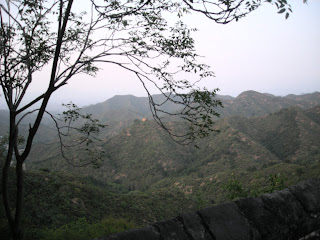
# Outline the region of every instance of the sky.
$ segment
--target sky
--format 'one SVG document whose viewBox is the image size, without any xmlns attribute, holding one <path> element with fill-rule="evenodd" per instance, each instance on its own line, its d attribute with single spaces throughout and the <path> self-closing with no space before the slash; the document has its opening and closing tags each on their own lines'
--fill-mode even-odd
<svg viewBox="0 0 320 240">
<path fill-rule="evenodd" d="M 216 77 L 203 81 L 200 85 L 209 89 L 220 88 L 219 94 L 237 97 L 242 91 L 251 90 L 282 96 L 289 94 L 296 94 L 311 93 L 320 89 L 320 0 L 309 0 L 307 4 L 303 4 L 301 0 L 291 0 L 291 4 L 293 12 L 286 21 L 284 14 L 277 14 L 277 9 L 273 5 L 266 4 L 246 17 L 236 22 L 225 25 L 216 24 L 203 16 L 195 15 L 187 16 L 186 22 L 189 27 L 195 27 L 199 30 L 193 35 L 195 39 L 197 52 L 203 57 L 202 61 L 209 65 L 215 73 Z M 131 94 L 137 96 L 147 96 L 145 91 L 138 80 L 132 75 L 111 65 L 100 71 L 95 78 L 81 75 L 75 77 L 68 84 L 57 91 L 50 102 L 50 107 L 54 108 L 61 105 L 61 102 L 67 103 L 71 101 L 79 106 L 83 106 L 102 102 L 116 95 L 122 95 Z M 27 98 L 38 96 L 44 86 L 39 80 L 29 91 Z M 0 108 L 4 107 L 3 98 L 0 102 Z M 5 0 L 0 0 L 2 4 Z"/>
<path fill-rule="evenodd" d="M 284 15 L 275 13 L 275 7 L 267 5 L 250 14 L 245 18 L 238 22 L 231 23 L 230 25 L 221 25 L 211 24 L 207 21 L 201 26 L 202 30 L 208 34 L 199 36 L 198 40 L 199 52 L 206 56 L 208 62 L 212 67 L 216 74 L 216 78 L 208 86 L 216 86 L 221 89 L 220 93 L 228 95 L 235 96 L 246 90 L 253 90 L 270 93 L 282 96 L 289 94 L 299 94 L 320 91 L 320 44 L 320 1 L 308 1 L 308 5 L 304 4 L 299 0 L 291 1 L 293 12 L 286 21 Z"/>
</svg>

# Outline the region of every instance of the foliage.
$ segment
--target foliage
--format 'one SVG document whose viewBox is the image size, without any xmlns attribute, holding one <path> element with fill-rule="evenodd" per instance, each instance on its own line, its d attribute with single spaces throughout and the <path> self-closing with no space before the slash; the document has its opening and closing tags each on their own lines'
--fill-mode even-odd
<svg viewBox="0 0 320 240">
<path fill-rule="evenodd" d="M 13 239 L 23 239 L 22 229 L 24 192 L 23 164 L 29 155 L 36 135 L 52 94 L 67 84 L 70 79 L 79 74 L 96 75 L 99 69 L 99 64 L 111 64 L 132 73 L 142 84 L 148 95 L 153 116 L 157 123 L 169 133 L 172 139 L 182 144 L 193 142 L 198 137 L 205 137 L 213 130 L 213 117 L 219 115 L 212 109 L 221 105 L 221 101 L 213 99 L 217 90 L 209 91 L 198 87 L 187 79 L 194 74 L 198 75 L 197 81 L 214 75 L 207 65 L 197 62 L 198 55 L 195 53 L 194 44 L 191 34 L 194 29 L 188 29 L 181 19 L 183 15 L 189 12 L 201 13 L 218 23 L 227 23 L 241 18 L 262 5 L 261 1 L 203 1 L 178 1 L 164 0 L 160 1 L 120 0 L 99 2 L 99 1 L 85 1 L 88 5 L 83 8 L 90 11 L 77 12 L 73 5 L 73 0 L 56 0 L 48 1 L 17 0 L 6 1 L 6 5 L 0 4 L 1 23 L 0 28 L 0 83 L 6 104 L 10 112 L 9 125 L 9 143 L 3 173 L 3 200 Z M 25 97 L 39 72 L 45 68 L 49 68 L 48 74 L 43 78 L 48 88 L 41 94 L 25 104 Z M 159 113 L 171 116 L 180 115 L 190 126 L 188 132 L 172 133 Z M 16 161 L 17 186 L 14 213 L 9 198 L 8 181 L 10 166 L 14 157 Z M 24 149 L 18 149 L 19 126 L 22 120 L 31 113 L 36 113 L 35 121 L 30 122 Z M 181 105 L 182 111 L 173 113 L 162 111 L 161 106 L 167 101 Z M 166 98 L 164 102 L 154 102 L 149 90 L 150 85 L 155 86 Z M 291 11 L 290 6 L 285 0 L 270 0 L 266 2 L 275 4 L 281 13 Z M 96 132 L 97 123 L 88 119 L 90 124 L 79 130 L 85 134 Z M 175 23 L 170 25 L 163 16 L 164 13 L 176 13 L 180 19 Z M 88 144 L 91 140 L 87 136 L 82 141 Z M 40 104 L 40 108 L 32 109 L 36 104 Z M 99 37 L 99 32 L 104 32 L 105 36 Z M 57 126 L 60 135 L 61 128 Z M 71 110 L 73 117 L 77 117 Z"/>
<path fill-rule="evenodd" d="M 275 175 L 270 175 L 269 177 L 269 181 L 270 185 L 268 191 L 268 192 L 272 192 L 274 191 L 283 189 L 285 187 L 284 183 L 285 179 L 279 174 L 273 174 Z"/>
<path fill-rule="evenodd" d="M 234 180 L 248 196 L 256 196 L 292 185 L 302 180 L 320 176 L 320 164 L 312 164 L 308 167 L 289 163 L 281 163 L 262 169 L 250 172 L 239 169 L 228 171 L 212 172 L 208 175 L 202 175 L 198 172 L 194 172 L 189 175 L 185 174 L 178 176 L 170 175 L 154 184 L 145 192 L 138 191 L 124 192 L 116 186 L 101 182 L 74 174 L 57 172 L 26 171 L 26 202 L 28 206 L 26 210 L 25 231 L 27 239 L 40 239 L 50 234 L 66 233 L 66 225 L 75 229 L 76 222 L 80 219 L 85 220 L 88 229 L 101 223 L 102 219 L 114 218 L 116 223 L 120 218 L 138 227 L 177 216 L 180 212 L 194 211 L 200 208 L 227 201 L 228 191 L 222 187 Z M 1 205 L 0 212 L 0 220 L 3 224 L 0 233 L 5 236 L 7 225 Z M 14 188 L 15 179 L 9 184 Z"/>
<path fill-rule="evenodd" d="M 232 177 L 224 186 L 224 187 L 227 192 L 227 198 L 231 200 L 235 199 L 236 198 L 243 198 L 248 196 L 247 192 L 244 190 L 242 185 L 239 180 L 232 176 Z"/>
<path fill-rule="evenodd" d="M 219 134 L 214 134 L 205 140 L 200 149 L 193 151 L 191 147 L 186 148 L 172 143 L 166 134 L 160 131 L 152 121 L 136 122 L 133 127 L 129 129 L 130 137 L 127 129 L 113 139 L 115 145 L 111 145 L 106 149 L 110 157 L 100 169 L 83 169 L 88 176 L 77 176 L 74 171 L 70 173 L 55 172 L 54 167 L 47 161 L 42 163 L 43 171 L 27 171 L 25 189 L 27 209 L 25 219 L 26 226 L 25 230 L 26 236 L 31 238 L 40 237 L 39 233 L 48 234 L 64 234 L 68 231 L 62 226 L 73 226 L 80 219 L 85 219 L 88 225 L 92 226 L 99 223 L 106 215 L 116 219 L 125 219 L 136 226 L 140 226 L 173 217 L 182 212 L 191 211 L 211 205 L 223 202 L 231 198 L 254 196 L 281 189 L 305 179 L 320 176 L 320 168 L 318 154 L 315 147 L 313 152 L 309 152 L 310 146 L 316 146 L 319 133 L 317 131 L 316 118 L 319 107 L 306 110 L 298 110 L 294 108 L 260 118 L 241 118 L 224 119 L 216 125 L 221 130 Z M 267 151 L 265 145 L 260 144 L 260 137 L 253 134 L 263 128 L 268 131 L 270 127 L 274 128 L 278 125 L 298 126 L 300 133 L 305 137 L 300 140 L 301 151 L 308 164 L 292 161 L 288 162 L 279 160 Z M 129 176 L 115 182 L 113 178 L 104 179 L 98 172 L 113 172 L 105 167 L 113 161 L 115 172 L 113 176 L 117 176 L 125 171 Z M 1 232 L 4 240 L 7 229 L 3 206 L 0 210 Z M 13 195 L 15 188 L 14 170 L 12 168 L 10 186 Z M 36 151 L 37 155 L 48 156 L 48 152 Z M 245 127 L 247 120 L 251 124 L 250 131 Z M 57 158 L 53 157 L 55 165 L 59 167 Z M 116 158 L 112 151 L 119 154 Z M 32 162 L 28 165 L 27 169 L 31 168 Z M 255 160 L 254 155 L 261 156 Z M 275 142 L 280 138 L 273 138 Z M 293 125 L 292 118 L 296 121 Z M 163 163 L 168 163 L 164 168 Z M 295 155 L 299 159 L 301 155 Z"/>
<path fill-rule="evenodd" d="M 26 186 L 25 197 L 28 208 L 26 209 L 25 216 L 26 231 L 33 231 L 32 229 L 41 229 L 46 228 L 53 229 L 57 229 L 71 222 L 75 222 L 80 218 L 84 218 L 91 223 L 95 223 L 108 216 L 118 219 L 126 219 L 136 226 L 140 226 L 157 221 L 163 220 L 169 217 L 173 217 L 183 210 L 195 205 L 195 201 L 187 198 L 184 194 L 178 191 L 156 191 L 152 194 L 135 191 L 123 193 L 121 189 L 119 192 L 118 186 L 97 184 L 93 183 L 91 179 L 81 177 L 74 174 L 49 172 L 33 172 L 26 172 Z M 10 183 L 11 191 L 14 192 L 15 179 L 13 177 Z M 4 212 L 0 211 L 0 219 L 4 220 Z M 14 175 L 14 171 L 10 174 Z"/>
<path fill-rule="evenodd" d="M 113 182 L 119 186 L 123 185 L 126 190 L 145 190 L 165 178 L 181 176 L 192 176 L 197 179 L 217 175 L 218 173 L 239 171 L 255 173 L 283 163 L 293 164 L 298 167 L 304 167 L 316 163 L 319 159 L 320 144 L 318 140 L 320 132 L 320 126 L 307 117 L 313 112 L 317 112 L 318 108 L 306 110 L 293 108 L 262 117 L 249 118 L 230 117 L 217 122 L 216 126 L 221 132 L 212 134 L 207 139 L 200 139 L 195 143 L 201 147 L 197 149 L 191 146 L 185 147 L 171 142 L 169 137 L 151 120 L 144 122 L 140 121 L 130 127 L 126 126 L 124 130 L 110 138 L 106 135 L 100 145 L 106 153 L 104 164 L 98 169 L 75 169 L 67 166 L 59 155 L 59 151 L 53 144 L 45 148 L 40 143 L 31 156 L 28 169 L 37 169 L 46 167 L 56 171 L 70 171 L 89 176 L 101 182 Z M 180 129 L 181 125 L 170 122 L 171 129 Z M 287 147 L 278 148 L 277 156 L 271 147 L 278 145 Z M 292 156 L 291 147 L 294 146 L 296 152 Z M 291 132 L 291 134 L 285 134 L 285 139 L 282 134 Z M 265 135 L 266 132 L 273 133 Z M 289 155 L 287 149 L 290 149 Z M 268 175 L 273 174 L 271 171 Z"/>
<path fill-rule="evenodd" d="M 241 182 L 232 174 L 232 178 L 223 186 L 227 193 L 227 198 L 231 200 L 238 198 L 252 197 L 254 196 L 255 197 L 260 195 L 264 193 L 271 193 L 277 190 L 281 190 L 285 188 L 285 178 L 280 174 L 273 174 L 268 177 L 267 178 L 267 185 L 250 185 L 248 189 L 244 189 L 244 188 Z"/>
<path fill-rule="evenodd" d="M 29 228 L 25 229 L 25 239 L 27 240 L 31 239 L 36 240 L 59 240 L 64 239 L 73 240 L 77 239 L 82 240 L 91 240 L 91 239 L 103 236 L 107 236 L 114 233 L 125 231 L 131 229 L 136 226 L 130 222 L 129 222 L 124 219 L 117 219 L 110 217 L 102 219 L 100 222 L 92 223 L 88 222 L 85 218 L 80 218 L 74 222 L 70 222 L 58 228 Z M 9 239 L 8 230 L 0 228 L 0 235 L 3 240 Z M 6 226 L 5 222 L 2 226 L 2 227 Z"/>
<path fill-rule="evenodd" d="M 87 222 L 83 217 L 74 222 L 71 222 L 59 228 L 55 229 L 50 229 L 40 230 L 39 235 L 41 240 L 62 240 L 60 239 L 73 240 L 77 239 L 80 240 L 88 240 L 99 237 L 103 236 L 107 236 L 113 233 L 121 232 L 130 229 L 134 228 L 133 224 L 123 219 L 115 219 L 110 217 L 104 219 L 97 223 L 91 223 Z M 36 239 L 38 238 L 32 238 L 26 234 L 26 239 Z"/>
<path fill-rule="evenodd" d="M 73 102 L 68 104 L 62 104 L 68 109 L 57 117 L 47 111 L 47 113 L 51 118 L 54 122 L 57 130 L 60 146 L 60 150 L 63 157 L 68 163 L 74 167 L 82 167 L 86 166 L 91 165 L 96 168 L 101 167 L 104 152 L 100 148 L 96 147 L 96 142 L 99 141 L 98 136 L 101 130 L 107 126 L 99 123 L 98 119 L 93 119 L 91 114 L 80 114 L 81 109 L 76 106 Z M 72 151 L 73 148 L 77 148 L 77 154 L 70 157 L 68 156 L 67 151 Z"/>
</svg>

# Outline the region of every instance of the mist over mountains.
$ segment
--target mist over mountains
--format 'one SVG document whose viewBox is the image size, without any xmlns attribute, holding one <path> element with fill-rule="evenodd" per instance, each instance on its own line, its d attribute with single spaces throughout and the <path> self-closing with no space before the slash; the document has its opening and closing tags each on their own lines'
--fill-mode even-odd
<svg viewBox="0 0 320 240">
<path fill-rule="evenodd" d="M 299 112 L 306 109 L 310 109 L 320 104 L 320 92 L 315 92 L 310 94 L 298 95 L 288 95 L 284 97 L 280 97 L 265 93 L 261 93 L 254 91 L 247 91 L 242 93 L 236 98 L 229 96 L 217 95 L 216 97 L 222 101 L 224 107 L 215 109 L 221 115 L 216 128 L 219 128 L 219 121 L 226 122 L 222 119 L 234 117 L 228 120 L 236 126 L 243 126 L 247 125 L 246 129 L 252 128 L 253 121 L 258 121 L 258 124 L 266 125 L 268 121 L 262 119 L 256 120 L 244 119 L 246 118 L 266 116 L 286 108 L 296 107 Z M 152 125 L 153 120 L 149 105 L 149 101 L 147 97 L 137 97 L 130 95 L 125 95 L 121 96 L 115 96 L 101 103 L 85 107 L 80 111 L 90 114 L 102 124 L 109 126 L 102 132 L 100 137 L 105 140 L 124 132 L 129 132 L 131 127 L 135 127 L 134 122 L 139 122 L 143 119 L 148 119 L 148 124 Z M 46 143 L 50 143 L 50 139 L 55 142 L 56 131 L 52 121 L 49 117 L 45 117 L 42 122 L 40 129 L 35 142 L 45 141 Z M 9 128 L 7 126 L 9 115 L 8 111 L 0 110 L 0 135 L 5 136 Z M 28 127 L 33 118 L 33 114 L 26 116 L 23 121 L 19 130 L 22 135 L 24 131 L 28 131 Z M 167 101 L 167 103 L 163 105 L 163 109 L 169 112 L 175 112 L 181 107 Z M 266 136 L 271 134 L 269 130 L 258 129 L 256 135 Z M 156 102 L 163 102 L 165 99 L 163 95 L 154 95 L 152 99 Z M 316 123 L 318 116 L 312 118 Z M 246 122 L 246 124 L 240 124 L 240 122 Z M 161 130 L 154 126 L 159 132 Z M 244 128 L 240 131 L 246 130 Z M 270 120 L 272 123 L 274 120 Z"/>
<path fill-rule="evenodd" d="M 266 93 L 261 93 L 254 91 L 246 91 L 235 97 L 227 95 L 226 96 L 217 94 L 216 97 L 223 102 L 224 108 L 216 110 L 221 114 L 220 118 L 236 115 L 247 117 L 257 116 L 261 116 L 292 106 L 296 106 L 304 109 L 313 107 L 320 104 L 320 92 L 316 92 L 308 94 L 298 95 L 294 95 L 292 94 L 282 97 Z M 99 119 L 102 123 L 116 121 L 122 121 L 136 119 L 147 118 L 152 116 L 150 110 L 149 101 L 147 97 L 136 97 L 132 95 L 117 95 L 101 103 L 83 107 L 83 112 L 93 114 L 95 118 Z M 0 110 L 0 126 L 6 125 L 7 120 L 9 116 L 9 112 L 5 110 Z M 164 109 L 171 112 L 178 110 L 180 106 L 178 106 L 170 102 L 169 102 L 164 105 Z M 160 102 L 164 101 L 164 95 L 153 95 L 154 102 Z M 47 124 L 47 117 L 42 122 Z M 32 118 L 32 115 L 26 118 Z"/>
<path fill-rule="evenodd" d="M 109 125 L 98 137 L 103 140 L 98 145 L 106 152 L 102 166 L 98 169 L 88 168 L 75 168 L 69 165 L 61 156 L 59 145 L 53 127 L 48 125 L 42 127 L 39 133 L 27 162 L 27 169 L 50 169 L 50 171 L 74 171 L 87 176 L 91 176 L 99 181 L 116 183 L 132 190 L 146 190 L 163 183 L 173 178 L 182 179 L 190 179 L 191 190 L 196 185 L 192 178 L 202 179 L 204 183 L 219 174 L 229 174 L 233 171 L 251 172 L 264 170 L 280 164 L 288 164 L 294 168 L 320 163 L 320 92 L 303 95 L 289 95 L 285 97 L 278 97 L 268 94 L 264 94 L 252 91 L 241 93 L 237 98 L 218 96 L 223 102 L 224 108 L 218 109 L 221 119 L 216 122 L 216 128 L 221 132 L 212 134 L 207 138 L 196 140 L 199 150 L 192 145 L 185 147 L 173 142 L 165 131 L 152 120 L 147 98 L 140 98 L 129 95 L 123 96 L 116 96 L 102 103 L 86 107 L 81 110 L 91 114 L 102 123 Z M 175 111 L 177 107 L 166 103 L 166 110 Z M 164 184 L 173 188 L 174 182 Z M 176 127 L 176 122 L 171 122 L 172 129 Z M 161 101 L 161 96 L 154 96 L 157 100 Z M 76 154 L 76 148 L 71 154 Z"/>
<path fill-rule="evenodd" d="M 216 132 L 203 139 L 198 139 L 195 143 L 199 148 L 193 145 L 183 146 L 173 142 L 167 133 L 153 120 L 147 98 L 140 98 L 129 95 L 113 97 L 105 102 L 83 108 L 82 113 L 89 113 L 107 127 L 98 135 L 101 140 L 97 145 L 105 153 L 100 167 L 96 168 L 89 166 L 80 168 L 71 166 L 61 155 L 59 140 L 54 124 L 47 117 L 43 120 L 26 163 L 27 189 L 28 197 L 27 221 L 33 226 L 56 228 L 82 217 L 100 221 L 102 216 L 109 216 L 127 219 L 140 226 L 176 216 L 181 212 L 191 211 L 228 200 L 230 196 L 226 185 L 234 196 L 239 197 L 255 196 L 295 184 L 299 181 L 320 176 L 320 92 L 302 95 L 290 95 L 283 97 L 277 97 L 270 94 L 247 91 L 235 98 L 228 96 L 216 96 L 223 101 L 224 108 L 217 109 L 221 116 L 215 123 Z M 0 136 L 4 136 L 8 130 L 8 112 L 0 110 Z M 29 123 L 33 116 L 29 114 L 23 121 L 19 131 L 21 135 L 28 130 Z M 82 154 L 81 149 L 73 148 L 67 153 L 79 163 L 77 157 Z M 168 119 L 168 123 L 173 130 L 180 130 L 181 124 L 174 119 Z M 164 106 L 167 111 L 176 111 L 178 107 L 169 103 Z M 163 100 L 161 95 L 153 97 L 157 101 Z"/>
<path fill-rule="evenodd" d="M 248 117 L 265 115 L 291 106 L 296 106 L 304 109 L 316 106 L 316 105 L 320 104 L 320 92 L 315 92 L 310 94 L 296 95 L 291 94 L 284 97 L 280 97 L 265 93 L 261 93 L 254 91 L 245 91 L 235 98 L 230 96 L 217 95 L 217 98 L 222 100 L 224 107 L 223 109 L 216 109 L 221 115 L 223 117 L 238 115 Z M 117 121 L 148 117 L 152 117 L 150 110 L 148 99 L 147 97 L 136 97 L 132 95 L 122 95 L 120 96 L 116 96 L 98 104 L 88 106 L 83 108 L 85 112 L 90 113 L 97 117 L 101 121 Z M 165 110 L 173 112 L 177 110 L 178 106 L 172 103 L 167 103 L 165 106 Z M 155 102 L 159 102 L 164 101 L 164 97 L 161 95 L 154 95 L 153 97 Z"/>
</svg>

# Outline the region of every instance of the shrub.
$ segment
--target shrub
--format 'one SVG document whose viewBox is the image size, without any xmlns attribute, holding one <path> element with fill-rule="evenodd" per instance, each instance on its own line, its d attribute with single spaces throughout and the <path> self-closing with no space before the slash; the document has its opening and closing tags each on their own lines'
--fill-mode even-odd
<svg viewBox="0 0 320 240">
<path fill-rule="evenodd" d="M 39 236 L 41 240 L 62 240 L 60 239 L 69 240 L 88 240 L 112 234 L 112 233 L 121 232 L 135 227 L 134 224 L 123 219 L 115 219 L 110 217 L 104 219 L 97 223 L 91 223 L 87 222 L 85 218 L 81 218 L 74 222 L 69 223 L 59 228 L 55 229 L 48 229 L 42 230 Z"/>
</svg>

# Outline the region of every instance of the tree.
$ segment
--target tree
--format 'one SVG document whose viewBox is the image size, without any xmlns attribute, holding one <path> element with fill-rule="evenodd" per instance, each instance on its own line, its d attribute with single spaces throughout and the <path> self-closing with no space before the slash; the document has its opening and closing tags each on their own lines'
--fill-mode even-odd
<svg viewBox="0 0 320 240">
<path fill-rule="evenodd" d="M 182 144 L 188 144 L 198 137 L 206 137 L 213 128 L 213 118 L 219 115 L 213 110 L 222 103 L 214 98 L 217 90 L 210 91 L 198 88 L 195 83 L 203 78 L 214 76 L 207 65 L 198 62 L 191 33 L 196 29 L 188 29 L 182 20 L 186 13 L 203 14 L 215 22 L 223 24 L 238 20 L 263 4 L 261 0 L 130 0 L 94 0 L 80 1 L 87 4 L 88 12 L 79 12 L 74 6 L 74 0 L 6 0 L 6 5 L 0 4 L 1 25 L 0 30 L 0 82 L 4 98 L 10 114 L 8 147 L 3 168 L 2 183 L 3 200 L 13 239 L 22 239 L 22 225 L 24 194 L 23 180 L 24 176 L 22 165 L 28 156 L 32 147 L 33 140 L 38 130 L 44 114 L 50 114 L 46 110 L 50 98 L 55 92 L 78 74 L 96 75 L 102 64 L 113 64 L 135 75 L 147 92 L 153 117 L 170 135 L 172 139 Z M 33 83 L 37 73 L 45 68 L 50 70 L 46 80 L 47 88 L 41 95 L 26 103 L 24 102 L 25 96 Z M 81 116 L 88 119 L 91 124 L 81 130 L 87 136 L 82 140 L 87 143 L 92 132 L 97 133 L 100 126 L 88 116 L 79 115 L 76 108 L 66 111 L 65 121 L 69 122 Z M 16 165 L 16 201 L 13 209 L 8 199 L 8 176 L 10 165 L 15 158 Z M 18 147 L 19 126 L 24 118 L 31 113 L 36 114 L 35 120 L 30 124 L 23 151 Z M 189 126 L 187 132 L 179 133 L 173 132 L 163 119 L 165 115 L 182 117 Z M 287 18 L 291 9 L 286 0 L 265 0 L 277 7 L 279 13 L 286 13 Z M 166 99 L 162 102 L 155 102 L 149 91 L 150 84 L 161 92 Z M 165 111 L 162 106 L 167 102 L 172 102 L 181 106 L 181 111 L 172 113 Z M 173 25 L 164 18 L 165 13 L 175 14 L 180 18 Z M 62 128 L 57 124 L 59 132 Z M 187 79 L 195 79 L 194 82 Z"/>
</svg>

